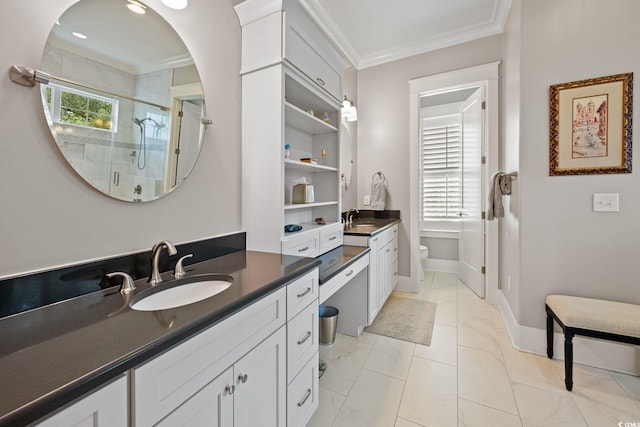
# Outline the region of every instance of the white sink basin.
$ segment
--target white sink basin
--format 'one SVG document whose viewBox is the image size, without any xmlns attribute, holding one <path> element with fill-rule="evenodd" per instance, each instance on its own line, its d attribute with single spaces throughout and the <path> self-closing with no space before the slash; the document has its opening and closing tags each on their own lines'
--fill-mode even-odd
<svg viewBox="0 0 640 427">
<path fill-rule="evenodd" d="M 132 309 L 140 311 L 152 311 L 170 309 L 194 303 L 214 296 L 224 291 L 231 285 L 232 279 L 230 276 L 205 276 L 192 278 L 193 281 L 185 281 L 171 286 L 165 289 L 151 289 L 140 294 L 140 298 L 133 299 L 130 305 Z M 148 296 L 143 295 L 148 292 Z"/>
</svg>

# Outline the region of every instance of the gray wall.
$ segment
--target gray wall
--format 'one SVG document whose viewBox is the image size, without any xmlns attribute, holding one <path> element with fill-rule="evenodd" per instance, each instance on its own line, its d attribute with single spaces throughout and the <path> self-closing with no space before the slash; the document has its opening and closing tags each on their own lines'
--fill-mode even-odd
<svg viewBox="0 0 640 427">
<path fill-rule="evenodd" d="M 358 197 L 358 208 L 363 208 L 362 195 L 370 194 L 371 178 L 376 171 L 382 171 L 386 176 L 388 183 L 387 209 L 400 210 L 402 219 L 400 226 L 399 249 L 399 273 L 403 276 L 409 276 L 410 258 L 408 234 L 410 227 L 410 200 L 409 183 L 410 177 L 408 171 L 409 161 L 420 153 L 409 153 L 409 88 L 408 81 L 412 79 L 496 61 L 501 59 L 501 37 L 498 35 L 427 53 L 358 71 Z"/>
<path fill-rule="evenodd" d="M 0 81 L 0 104 L 4 106 L 0 121 L 0 139 L 3 143 L 3 152 L 0 158 L 0 201 L 2 208 L 0 223 L 0 277 L 128 252 L 149 249 L 154 242 L 163 239 L 181 242 L 241 231 L 240 186 L 240 28 L 231 0 L 193 1 L 184 11 L 173 11 L 162 5 L 159 0 L 147 0 L 146 4 L 158 11 L 177 30 L 192 53 L 201 75 L 209 114 L 215 123 L 207 132 L 200 158 L 188 180 L 173 193 L 158 201 L 142 204 L 133 204 L 110 199 L 87 186 L 65 163 L 50 134 L 43 114 L 38 89 L 19 86 L 11 82 L 5 73 Z M 0 52 L 6 71 L 11 63 L 38 68 L 45 41 L 54 22 L 74 1 L 68 0 L 55 1 L 25 0 L 0 2 L 0 13 L 4 21 L 0 28 Z M 15 34 L 29 34 L 23 38 Z"/>
<path fill-rule="evenodd" d="M 550 293 L 562 293 L 636 303 L 640 303 L 638 288 L 638 270 L 640 227 L 640 177 L 637 170 L 638 161 L 634 161 L 634 173 L 628 174 L 549 177 L 548 171 L 549 85 L 627 72 L 637 72 L 640 68 L 640 57 L 638 53 L 640 3 L 636 0 L 617 0 L 606 4 L 596 0 L 523 0 L 521 13 L 520 126 L 519 158 L 521 177 L 519 184 L 520 195 L 519 222 L 520 269 L 517 287 L 518 297 L 515 301 L 519 324 L 540 328 L 544 327 L 544 297 Z M 593 213 L 591 207 L 593 193 L 620 193 L 620 213 Z M 638 125 L 638 105 L 636 101 L 633 122 Z M 633 97 L 638 100 L 638 84 Z"/>
</svg>

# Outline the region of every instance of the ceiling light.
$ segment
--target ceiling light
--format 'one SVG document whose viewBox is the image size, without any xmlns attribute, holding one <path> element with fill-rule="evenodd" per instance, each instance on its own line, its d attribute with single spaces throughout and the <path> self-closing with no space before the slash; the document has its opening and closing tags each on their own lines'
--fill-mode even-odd
<svg viewBox="0 0 640 427">
<path fill-rule="evenodd" d="M 146 6 L 136 1 L 132 0 L 128 0 L 127 7 L 129 10 L 137 14 L 145 14 L 146 12 Z"/>
<path fill-rule="evenodd" d="M 188 0 L 161 0 L 163 4 L 164 4 L 168 7 L 174 9 L 178 9 L 178 10 L 186 8 L 188 4 Z"/>
<path fill-rule="evenodd" d="M 72 35 L 80 39 L 85 40 L 88 38 L 85 34 L 78 32 L 72 32 Z"/>
</svg>

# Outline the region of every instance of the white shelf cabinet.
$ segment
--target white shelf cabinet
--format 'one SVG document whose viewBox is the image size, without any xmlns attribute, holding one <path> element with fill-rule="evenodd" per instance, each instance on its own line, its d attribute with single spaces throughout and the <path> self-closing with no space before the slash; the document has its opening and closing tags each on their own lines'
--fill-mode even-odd
<svg viewBox="0 0 640 427">
<path fill-rule="evenodd" d="M 315 257 L 342 244 L 342 234 L 335 231 L 340 227 L 340 120 L 341 76 L 346 64 L 331 44 L 308 16 L 297 1 L 247 0 L 236 7 L 243 31 L 242 88 L 243 227 L 247 234 L 247 249 Z M 301 181 L 314 186 L 314 199 L 312 203 L 293 203 L 293 186 Z M 285 233 L 284 226 L 294 223 L 303 227 L 299 232 Z M 301 162 L 302 157 L 316 159 L 318 164 Z M 285 144 L 291 145 L 289 158 L 285 158 Z M 314 222 L 318 218 L 324 218 L 325 224 L 319 225 Z"/>
</svg>

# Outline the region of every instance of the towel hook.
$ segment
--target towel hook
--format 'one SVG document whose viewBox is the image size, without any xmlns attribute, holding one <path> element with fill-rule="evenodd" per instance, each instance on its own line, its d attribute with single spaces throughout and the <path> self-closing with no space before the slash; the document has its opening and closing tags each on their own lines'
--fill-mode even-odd
<svg viewBox="0 0 640 427">
<path fill-rule="evenodd" d="M 372 179 L 377 175 L 381 177 L 381 178 L 383 178 L 381 179 L 386 181 L 386 177 L 385 176 L 381 171 L 379 171 L 375 172 L 372 176 Z"/>
</svg>

